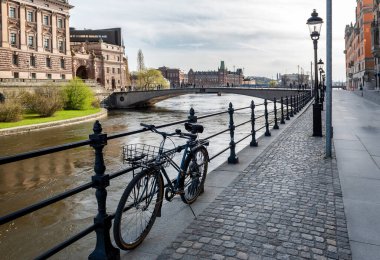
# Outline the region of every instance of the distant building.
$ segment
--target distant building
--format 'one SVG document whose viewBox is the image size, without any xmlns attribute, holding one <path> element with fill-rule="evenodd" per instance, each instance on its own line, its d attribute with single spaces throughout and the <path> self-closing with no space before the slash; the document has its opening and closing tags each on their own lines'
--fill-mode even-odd
<svg viewBox="0 0 380 260">
<path fill-rule="evenodd" d="M 67 0 L 36 0 L 32 1 L 2 0 L 0 4 L 1 20 L 0 49 L 0 79 L 72 79 L 72 74 L 69 34 L 69 11 L 72 7 Z"/>
<path fill-rule="evenodd" d="M 183 71 L 179 69 L 174 68 L 170 68 L 163 66 L 164 67 L 159 67 L 158 70 L 162 73 L 163 77 L 169 81 L 170 82 L 170 86 L 171 88 L 175 88 L 183 86 L 188 82 L 185 82 L 185 75 Z"/>
<path fill-rule="evenodd" d="M 72 67 L 72 73 L 74 77 L 79 77 L 83 79 L 89 79 L 94 80 L 107 89 L 117 89 L 126 88 L 131 85 L 128 67 L 128 61 L 124 54 L 126 48 L 122 45 L 121 36 L 121 29 L 117 28 L 100 30 L 76 30 L 73 28 L 70 29 L 71 51 L 73 64 Z"/>
<path fill-rule="evenodd" d="M 374 59 L 371 50 L 371 23 L 373 20 L 373 0 L 357 0 L 356 15 L 356 21 L 354 25 L 347 25 L 345 29 L 345 44 L 346 66 L 346 75 L 347 87 L 350 89 L 361 89 L 359 88 L 373 89 L 375 85 Z"/>
<path fill-rule="evenodd" d="M 188 74 L 188 83 L 199 87 L 202 86 L 206 87 L 235 86 L 239 86 L 243 84 L 244 77 L 242 69 L 238 69 L 234 72 L 228 71 L 225 66 L 224 61 L 221 61 L 221 64 L 217 71 L 193 71 L 191 68 Z"/>
<path fill-rule="evenodd" d="M 281 85 L 284 87 L 288 87 L 293 86 L 297 87 L 300 85 L 305 85 L 309 83 L 309 75 L 294 73 L 292 74 L 282 74 L 280 75 L 281 81 Z"/>
</svg>

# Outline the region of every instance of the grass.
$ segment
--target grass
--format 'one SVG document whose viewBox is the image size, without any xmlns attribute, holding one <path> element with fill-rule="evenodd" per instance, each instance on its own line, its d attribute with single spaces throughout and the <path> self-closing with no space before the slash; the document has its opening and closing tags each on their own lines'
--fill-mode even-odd
<svg viewBox="0 0 380 260">
<path fill-rule="evenodd" d="M 57 121 L 81 117 L 97 113 L 101 111 L 101 109 L 99 108 L 92 108 L 94 109 L 84 110 L 66 110 L 58 111 L 53 115 L 55 116 L 43 118 L 36 114 L 24 114 L 23 116 L 23 120 L 16 122 L 0 122 L 0 129 L 10 128 L 14 127 L 30 125 L 37 124 L 52 122 Z"/>
</svg>

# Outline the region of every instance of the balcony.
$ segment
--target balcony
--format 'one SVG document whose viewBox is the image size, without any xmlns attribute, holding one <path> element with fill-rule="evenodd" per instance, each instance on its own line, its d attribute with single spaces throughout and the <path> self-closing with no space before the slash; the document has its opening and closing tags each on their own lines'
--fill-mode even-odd
<svg viewBox="0 0 380 260">
<path fill-rule="evenodd" d="M 380 34 L 379 25 L 378 21 L 375 20 L 371 22 L 371 36 L 372 40 L 371 49 L 372 54 L 376 57 L 380 57 Z"/>
</svg>

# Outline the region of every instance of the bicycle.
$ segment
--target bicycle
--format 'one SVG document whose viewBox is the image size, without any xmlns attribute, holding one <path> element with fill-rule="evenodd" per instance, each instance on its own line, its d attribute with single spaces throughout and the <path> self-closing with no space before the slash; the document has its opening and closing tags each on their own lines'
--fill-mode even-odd
<svg viewBox="0 0 380 260">
<path fill-rule="evenodd" d="M 207 149 L 209 142 L 205 140 L 198 139 L 198 134 L 203 132 L 203 126 L 187 123 L 185 123 L 185 128 L 189 133 L 183 133 L 179 128 L 173 133 L 159 132 L 154 125 L 139 124 L 145 128 L 163 137 L 159 147 L 140 144 L 134 144 L 123 147 L 123 155 L 124 161 L 134 167 L 142 170 L 138 174 L 133 173 L 133 178 L 126 188 L 120 200 L 116 211 L 113 229 L 115 241 L 119 248 L 125 250 L 130 250 L 135 248 L 140 245 L 148 234 L 155 221 L 156 217 L 160 217 L 163 199 L 164 195 L 167 201 L 171 201 L 175 195 L 180 195 L 182 201 L 189 205 L 196 201 L 201 192 L 203 192 L 209 160 Z M 168 150 L 164 148 L 165 142 L 169 137 L 178 137 L 187 139 L 186 144 L 178 146 L 173 149 Z M 175 179 L 170 180 L 165 168 L 171 165 L 179 173 Z M 184 151 L 180 166 L 173 161 L 174 154 Z M 166 185 L 164 185 L 164 177 L 166 181 Z"/>
</svg>

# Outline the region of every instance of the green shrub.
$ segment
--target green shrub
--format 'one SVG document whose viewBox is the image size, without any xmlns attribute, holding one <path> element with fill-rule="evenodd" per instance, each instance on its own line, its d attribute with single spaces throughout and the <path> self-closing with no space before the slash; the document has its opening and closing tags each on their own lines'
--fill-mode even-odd
<svg viewBox="0 0 380 260">
<path fill-rule="evenodd" d="M 91 106 L 94 108 L 100 108 L 100 101 L 96 98 L 92 101 Z"/>
<path fill-rule="evenodd" d="M 20 94 L 21 101 L 23 106 L 27 111 L 31 113 L 35 113 L 43 117 L 48 117 L 53 116 L 55 112 L 61 110 L 63 107 L 64 101 L 62 92 L 56 87 L 44 87 L 36 90 L 35 93 L 24 92 Z"/>
<path fill-rule="evenodd" d="M 67 110 L 83 110 L 90 109 L 92 103 L 95 98 L 93 93 L 89 87 L 80 79 L 76 78 L 72 80 L 64 87 L 65 104 L 64 107 Z"/>
<path fill-rule="evenodd" d="M 0 122 L 13 122 L 20 121 L 22 118 L 23 110 L 21 104 L 20 104 L 16 102 L 4 101 L 6 102 L 0 103 Z"/>
</svg>

